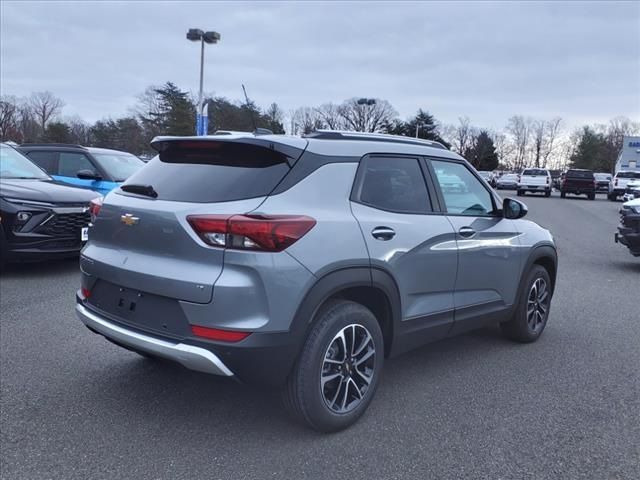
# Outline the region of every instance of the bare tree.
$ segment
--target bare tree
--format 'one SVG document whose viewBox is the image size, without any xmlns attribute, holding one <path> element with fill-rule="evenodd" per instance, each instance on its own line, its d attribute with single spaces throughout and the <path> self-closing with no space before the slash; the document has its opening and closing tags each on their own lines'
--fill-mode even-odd
<svg viewBox="0 0 640 480">
<path fill-rule="evenodd" d="M 37 92 L 32 94 L 29 101 L 30 107 L 39 125 L 42 133 L 46 130 L 46 125 L 49 120 L 59 114 L 65 103 L 60 99 L 56 97 L 49 91 L 45 91 L 43 92 Z"/>
<path fill-rule="evenodd" d="M 90 127 L 80 116 L 76 115 L 68 118 L 64 121 L 69 127 L 70 135 L 72 142 L 82 145 L 88 145 L 90 142 Z"/>
<path fill-rule="evenodd" d="M 364 99 L 353 98 L 343 102 L 339 108 L 339 113 L 343 120 L 347 129 L 359 132 L 367 132 L 371 133 L 383 131 L 386 125 L 390 124 L 397 115 L 396 111 L 388 101 L 379 99 L 368 99 L 368 101 L 361 101 Z"/>
<path fill-rule="evenodd" d="M 501 132 L 488 132 L 493 141 L 496 151 L 498 158 L 499 164 L 504 166 L 508 165 L 508 157 L 511 152 L 511 144 L 507 142 L 507 138 L 505 134 Z"/>
<path fill-rule="evenodd" d="M 443 135 L 451 144 L 453 150 L 463 156 L 466 156 L 474 147 L 474 140 L 478 133 L 476 128 L 471 125 L 471 120 L 467 117 L 458 117 L 458 125 L 448 125 L 443 128 Z"/>
<path fill-rule="evenodd" d="M 531 136 L 532 124 L 532 119 L 521 116 L 512 116 L 509 120 L 505 131 L 511 136 L 511 140 L 513 144 L 513 165 L 515 169 L 522 169 L 527 163 L 527 155 Z"/>
<path fill-rule="evenodd" d="M 294 135 L 311 133 L 315 130 L 323 128 L 323 122 L 316 110 L 316 109 L 309 107 L 300 107 L 293 112 L 291 121 L 292 125 L 292 134 Z"/>
<path fill-rule="evenodd" d="M 533 166 L 540 167 L 541 154 L 543 146 L 545 133 L 546 122 L 543 120 L 536 120 L 532 122 L 531 127 L 533 142 L 532 148 L 534 161 L 533 162 Z"/>
<path fill-rule="evenodd" d="M 562 121 L 561 117 L 554 117 L 554 118 L 546 122 L 545 123 L 543 147 L 541 152 L 542 160 L 542 167 L 547 168 L 548 163 L 558 146 L 558 138 L 561 132 L 562 126 Z"/>
<path fill-rule="evenodd" d="M 321 118 L 323 123 L 326 128 L 334 130 L 339 130 L 344 128 L 344 123 L 343 118 L 340 113 L 340 106 L 333 103 L 326 103 L 315 109 L 317 113 Z"/>
<path fill-rule="evenodd" d="M 4 96 L 0 98 L 0 141 L 19 140 L 18 135 L 18 109 L 17 100 L 13 97 Z"/>
</svg>

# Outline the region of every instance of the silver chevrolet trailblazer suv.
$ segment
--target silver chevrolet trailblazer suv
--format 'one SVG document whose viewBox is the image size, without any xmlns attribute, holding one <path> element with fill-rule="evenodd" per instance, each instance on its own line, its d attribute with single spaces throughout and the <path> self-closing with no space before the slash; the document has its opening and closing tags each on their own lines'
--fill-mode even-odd
<svg viewBox="0 0 640 480">
<path fill-rule="evenodd" d="M 303 138 L 265 134 L 236 133 L 203 137 L 157 137 L 151 144 L 160 154 L 103 199 L 91 205 L 92 225 L 81 258 L 82 279 L 76 306 L 77 315 L 90 330 L 123 347 L 149 357 L 171 359 L 191 369 L 236 378 L 244 382 L 281 386 L 288 409 L 316 430 L 333 432 L 353 424 L 364 412 L 374 397 L 385 359 L 433 341 L 495 323 L 510 338 L 523 343 L 537 340 L 546 326 L 556 277 L 557 253 L 550 232 L 523 218 L 528 209 L 516 199 L 501 199 L 465 160 L 438 143 L 403 137 L 320 130 Z"/>
</svg>

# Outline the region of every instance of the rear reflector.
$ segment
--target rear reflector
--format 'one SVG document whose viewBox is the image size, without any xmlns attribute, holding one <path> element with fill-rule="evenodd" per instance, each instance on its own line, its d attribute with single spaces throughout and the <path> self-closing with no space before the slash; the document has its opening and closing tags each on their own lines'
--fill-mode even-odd
<svg viewBox="0 0 640 480">
<path fill-rule="evenodd" d="M 228 342 L 238 342 L 249 336 L 252 332 L 245 332 L 224 330 L 192 325 L 191 328 L 192 333 L 196 336 L 213 340 Z"/>
<path fill-rule="evenodd" d="M 314 219 L 306 216 L 288 215 L 230 215 L 194 215 L 186 217 L 189 223 L 203 241 L 212 246 L 235 249 L 261 251 L 278 252 L 286 249 L 310 231 L 316 223 Z"/>
<path fill-rule="evenodd" d="M 90 297 L 91 293 L 89 289 L 82 287 L 81 289 L 81 293 L 84 298 L 86 299 Z"/>
</svg>

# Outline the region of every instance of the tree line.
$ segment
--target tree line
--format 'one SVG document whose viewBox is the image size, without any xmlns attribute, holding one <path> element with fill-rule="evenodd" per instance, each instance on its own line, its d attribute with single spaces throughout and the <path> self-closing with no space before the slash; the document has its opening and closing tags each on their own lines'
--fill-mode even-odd
<svg viewBox="0 0 640 480">
<path fill-rule="evenodd" d="M 605 125 L 589 125 L 567 132 L 562 118 L 537 119 L 521 115 L 511 116 L 502 130 L 497 131 L 473 125 L 469 118 L 461 116 L 456 124 L 441 124 L 426 108 L 418 108 L 415 115 L 402 119 L 389 101 L 384 99 L 352 97 L 342 102 L 300 107 L 285 114 L 275 101 L 263 109 L 247 97 L 243 102 L 212 95 L 205 95 L 209 118 L 208 133 L 223 130 L 252 131 L 258 128 L 267 128 L 275 133 L 306 134 L 319 129 L 346 130 L 399 135 L 437 141 L 468 159 L 478 170 L 519 170 L 525 167 L 535 167 L 565 169 L 569 167 L 586 168 L 601 171 L 613 171 L 624 135 L 640 134 L 640 123 L 624 117 L 616 117 Z M 137 97 L 137 101 L 124 117 L 103 119 L 91 124 L 78 117 L 62 117 L 64 102 L 50 92 L 37 92 L 26 98 L 0 97 L 0 140 L 20 143 L 37 142 L 73 143 L 128 151 L 137 155 L 152 154 L 148 143 L 156 135 L 194 135 L 196 99 L 170 81 L 160 86 L 150 86 Z"/>
</svg>

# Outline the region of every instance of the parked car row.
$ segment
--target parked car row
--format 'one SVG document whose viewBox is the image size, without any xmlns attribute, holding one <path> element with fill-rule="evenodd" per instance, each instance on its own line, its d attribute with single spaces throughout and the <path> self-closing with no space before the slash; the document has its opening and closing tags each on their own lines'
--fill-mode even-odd
<svg viewBox="0 0 640 480">
<path fill-rule="evenodd" d="M 610 173 L 595 172 L 585 169 L 570 169 L 565 172 L 559 173 L 554 179 L 553 171 L 541 168 L 527 168 L 518 173 L 505 173 L 497 176 L 494 172 L 482 171 L 478 172 L 491 186 L 498 190 L 516 190 L 519 197 L 529 193 L 541 193 L 548 197 L 554 188 L 560 192 L 561 198 L 565 198 L 569 195 L 585 195 L 588 199 L 594 200 L 597 193 L 606 194 L 610 200 L 615 201 L 621 198 L 626 201 L 637 197 L 637 193 L 640 182 L 640 171 L 619 171 L 613 177 Z"/>
<path fill-rule="evenodd" d="M 112 150 L 61 144 L 26 144 L 14 147 L 8 144 L 0 144 L 0 266 L 12 261 L 60 257 L 77 256 L 86 241 L 92 210 L 98 207 L 97 199 L 119 185 L 145 163 L 129 153 Z"/>
</svg>

